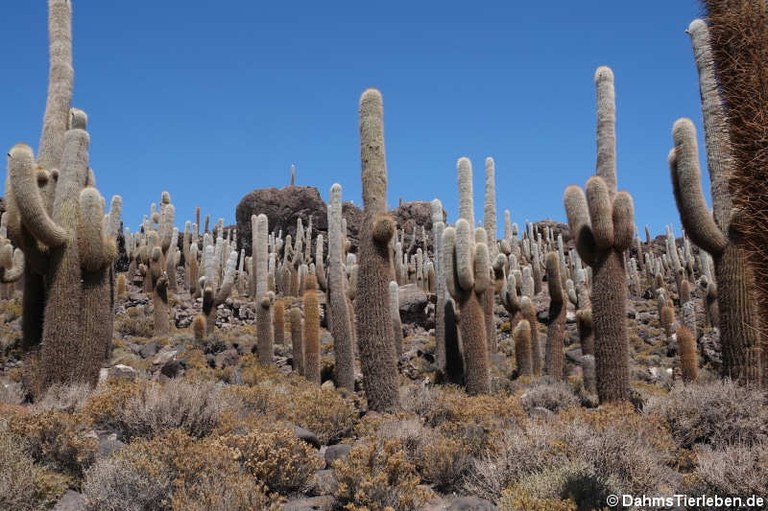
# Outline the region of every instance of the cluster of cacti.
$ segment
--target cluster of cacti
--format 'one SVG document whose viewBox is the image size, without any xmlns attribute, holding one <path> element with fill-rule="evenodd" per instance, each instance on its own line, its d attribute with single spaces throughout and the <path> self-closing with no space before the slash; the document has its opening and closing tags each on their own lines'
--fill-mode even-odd
<svg viewBox="0 0 768 511">
<path fill-rule="evenodd" d="M 50 68 L 48 94 L 37 161 L 30 146 L 18 144 L 9 151 L 5 202 L 8 233 L 24 254 L 23 270 L 20 257 L 4 243 L 3 273 L 24 272 L 23 319 L 24 346 L 30 347 L 42 344 L 40 379 L 41 387 L 78 381 L 95 384 L 102 364 L 111 348 L 112 332 L 112 263 L 116 255 L 116 238 L 119 221 L 118 206 L 105 223 L 105 203 L 95 186 L 94 172 L 89 167 L 88 149 L 90 141 L 84 112 L 71 108 L 73 77 L 71 34 L 71 3 L 66 0 L 49 0 Z"/>
<path fill-rule="evenodd" d="M 679 239 L 668 225 L 661 256 L 647 226 L 641 242 L 630 195 L 617 189 L 614 76 L 608 67 L 597 68 L 597 169 L 584 188 L 569 186 L 563 195 L 573 249 L 555 227 L 527 222 L 520 233 L 508 210 L 503 213 L 503 237 L 498 240 L 494 159 L 485 159 L 484 227 L 476 227 L 471 161 L 463 156 L 457 162 L 460 218 L 451 227 L 439 199 L 431 203 L 432 239 L 427 239 L 427 227 L 408 221 L 399 227 L 386 208 L 387 179 L 381 93 L 367 89 L 360 98 L 359 121 L 364 213 L 357 252 L 353 253 L 342 213 L 341 186 L 335 183 L 330 191 L 327 234 L 318 232 L 312 216 L 297 219 L 293 234 L 271 231 L 266 213 L 251 216 L 250 255 L 237 250 L 237 230 L 228 230 L 220 218 L 211 229 L 208 215 L 201 235 L 200 207 L 180 234 L 170 194 L 164 191 L 135 234 L 125 230 L 125 248 L 131 265 L 115 279 L 116 238 L 121 234 L 121 198 L 114 198 L 108 215 L 89 166 L 85 113 L 70 108 L 72 90 L 70 5 L 67 0 L 50 0 L 51 64 L 49 91 L 38 158 L 23 144 L 9 151 L 5 214 L 0 219 L 0 298 L 13 298 L 16 281 L 23 282 L 23 347 L 41 346 L 41 384 L 82 381 L 94 384 L 111 349 L 114 300 L 140 281 L 151 301 L 155 336 L 171 334 L 174 301 L 187 300 L 202 309 L 191 324 L 195 339 L 203 343 L 214 332 L 218 310 L 232 297 L 256 323 L 255 351 L 262 366 L 275 363 L 275 344 L 291 348 L 293 370 L 315 384 L 322 384 L 321 318 L 325 320 L 333 341 L 335 384 L 354 392 L 358 356 L 369 411 L 392 412 L 400 407 L 398 362 L 410 355 L 400 313 L 400 297 L 415 286 L 434 304 L 436 379 L 462 385 L 470 395 L 492 392 L 492 360 L 510 348 L 504 332 L 509 332 L 517 368 L 513 377 L 564 379 L 572 374 L 563 350 L 575 343 L 565 327 L 569 302 L 574 309 L 581 357 L 570 355 L 581 366 L 583 389 L 602 403 L 632 400 L 626 302 L 655 297 L 658 319 L 670 353 L 677 351 L 675 373 L 685 382 L 695 381 L 699 372 L 697 306 L 699 297 L 707 326 L 718 326 L 723 375 L 754 386 L 768 381 L 768 349 L 764 349 L 752 288 L 761 281 L 767 258 L 758 254 L 757 213 L 744 186 L 763 174 L 746 160 L 744 116 L 725 76 L 716 76 L 714 62 L 725 61 L 727 29 L 721 0 L 704 2 L 718 15 L 717 50 L 713 52 L 706 23 L 696 20 L 689 27 L 698 69 L 714 212 L 708 211 L 701 188 L 696 131 L 691 120 L 679 119 L 673 127 L 674 147 L 668 157 L 675 197 L 685 231 Z M 510 320 L 499 334 L 495 312 L 497 295 Z M 757 305 L 768 311 L 768 286 L 756 286 L 765 295 Z M 538 314 L 548 296 L 549 315 Z M 290 186 L 295 186 L 295 167 L 291 166 Z M 759 273 L 749 268 L 748 255 Z"/>
</svg>

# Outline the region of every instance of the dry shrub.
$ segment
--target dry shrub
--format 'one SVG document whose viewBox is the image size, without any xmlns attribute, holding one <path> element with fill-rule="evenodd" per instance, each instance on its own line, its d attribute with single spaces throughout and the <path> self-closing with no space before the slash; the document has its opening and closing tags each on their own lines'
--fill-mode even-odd
<svg viewBox="0 0 768 511">
<path fill-rule="evenodd" d="M 35 495 L 36 491 L 35 482 L 39 469 L 34 464 L 34 459 L 26 452 L 24 440 L 8 432 L 4 423 L 0 422 L 0 509 L 18 510 L 23 511 L 35 509 Z"/>
<path fill-rule="evenodd" d="M 89 509 L 108 511 L 151 511 L 167 509 L 166 503 L 171 492 L 171 475 L 158 460 L 143 460 L 141 462 L 118 455 L 100 460 L 86 471 L 83 492 L 88 501 Z"/>
<path fill-rule="evenodd" d="M 514 488 L 526 481 L 549 480 L 558 473 L 556 469 L 569 465 L 585 468 L 565 479 L 594 483 L 595 488 L 609 488 L 626 493 L 651 494 L 673 491 L 678 482 L 674 472 L 668 465 L 672 460 L 675 446 L 669 432 L 660 421 L 651 420 L 634 412 L 632 406 L 605 406 L 593 412 L 574 408 L 562 411 L 558 421 L 537 421 L 526 428 L 507 431 L 491 453 L 475 461 L 473 469 L 468 472 L 464 486 L 468 492 L 496 502 L 506 488 Z M 561 492 L 558 498 L 565 498 Z"/>
<path fill-rule="evenodd" d="M 505 431 L 496 444 L 494 452 L 474 461 L 472 469 L 467 473 L 464 485 L 467 493 L 497 502 L 505 489 L 515 484 L 524 477 L 543 471 L 549 467 L 567 462 L 566 455 L 550 445 L 556 438 L 548 425 L 544 424 L 538 427 L 527 430 L 518 429 Z"/>
<path fill-rule="evenodd" d="M 406 410 L 416 414 L 424 419 L 426 425 L 440 430 L 443 435 L 458 442 L 465 447 L 468 455 L 477 456 L 487 449 L 495 436 L 506 429 L 518 427 L 527 420 L 527 415 L 520 405 L 519 399 L 512 395 L 504 394 L 477 396 L 469 396 L 462 390 L 455 386 L 413 388 L 405 391 L 403 405 Z"/>
<path fill-rule="evenodd" d="M 79 411 L 83 406 L 92 392 L 92 388 L 87 384 L 81 383 L 75 384 L 55 384 L 48 389 L 39 401 L 35 403 L 35 407 L 41 410 L 49 410 L 65 412 L 70 412 Z"/>
<path fill-rule="evenodd" d="M 100 385 L 84 404 L 81 412 L 94 424 L 103 429 L 118 431 L 121 423 L 119 419 L 129 400 L 137 399 L 142 393 L 142 386 L 147 384 L 144 382 L 121 380 L 108 380 L 104 385 Z"/>
<path fill-rule="evenodd" d="M 472 458 L 470 454 L 471 446 L 465 445 L 461 440 L 443 433 L 442 428 L 435 429 L 423 424 L 421 419 L 402 414 L 380 416 L 367 426 L 370 435 L 375 436 L 381 442 L 388 440 L 397 442 L 409 461 L 415 466 L 418 473 L 425 482 L 433 484 L 439 490 L 449 492 L 456 489 L 466 471 L 470 469 Z"/>
<path fill-rule="evenodd" d="M 358 417 L 355 407 L 333 390 L 321 388 L 299 377 L 282 375 L 273 368 L 261 368 L 257 366 L 249 366 L 242 370 L 243 380 L 248 386 L 231 386 L 226 389 L 226 394 L 238 408 L 247 413 L 271 416 L 278 420 L 284 420 L 312 431 L 323 444 L 334 444 L 350 434 Z"/>
<path fill-rule="evenodd" d="M 533 511 L 575 511 L 579 509 L 600 509 L 604 507 L 606 498 L 612 491 L 606 483 L 599 480 L 590 466 L 579 462 L 573 462 L 558 466 L 533 474 L 522 479 L 515 485 L 503 491 L 498 506 L 500 510 L 514 510 L 523 509 Z"/>
<path fill-rule="evenodd" d="M 110 511 L 134 510 L 138 511 L 157 510 L 217 509 L 243 511 L 254 509 L 269 509 L 269 501 L 261 485 L 244 473 L 236 459 L 237 453 L 212 438 L 194 439 L 183 430 L 177 429 L 153 439 L 136 439 L 113 457 L 101 460 L 88 470 L 83 489 L 91 508 Z"/>
<path fill-rule="evenodd" d="M 395 440 L 385 440 L 369 439 L 358 444 L 351 450 L 347 458 L 334 462 L 334 466 L 339 483 L 338 498 L 342 505 L 346 504 L 345 509 L 379 511 L 390 509 L 397 511 L 409 511 L 418 508 L 429 500 L 432 494 L 419 486 L 420 479 L 416 472 L 416 468 L 409 460 L 400 443 Z"/>
<path fill-rule="evenodd" d="M 567 383 L 559 381 L 550 381 L 552 382 L 541 381 L 528 389 L 520 397 L 521 406 L 530 414 L 536 408 L 542 408 L 557 413 L 564 409 L 579 405 L 581 400 L 574 394 L 573 390 Z"/>
<path fill-rule="evenodd" d="M 172 380 L 164 384 L 153 382 L 142 382 L 137 384 L 113 387 L 116 392 L 108 391 L 98 395 L 87 403 L 85 409 L 93 417 L 98 425 L 103 427 L 107 426 L 121 434 L 124 438 L 143 437 L 153 437 L 171 429 L 180 428 L 188 432 L 191 436 L 198 437 L 206 436 L 217 426 L 220 416 L 226 405 L 221 395 L 222 386 L 209 382 L 188 383 L 181 380 Z"/>
<path fill-rule="evenodd" d="M 257 480 L 262 482 L 272 491 L 284 493 L 307 489 L 312 475 L 324 466 L 324 462 L 312 447 L 297 437 L 292 428 L 265 424 L 262 428 L 252 430 L 245 434 L 230 434 L 220 437 L 217 441 L 231 450 L 234 459 Z"/>
<path fill-rule="evenodd" d="M 715 447 L 721 447 L 733 443 L 749 445 L 756 443 L 768 442 L 768 411 L 765 406 L 766 396 L 764 391 L 742 387 L 729 380 L 723 380 L 707 383 L 695 383 L 678 385 L 666 396 L 652 398 L 644 408 L 645 414 L 662 418 L 668 425 L 679 447 L 690 448 L 697 444 L 710 444 Z"/>
<path fill-rule="evenodd" d="M 45 464 L 79 478 L 83 472 L 94 460 L 96 455 L 98 442 L 96 437 L 87 425 L 87 421 L 80 415 L 49 410 L 17 415 L 9 424 L 9 431 L 26 441 L 29 452 L 36 461 Z"/>
<path fill-rule="evenodd" d="M 695 475 L 701 487 L 696 489 L 701 493 L 711 495 L 731 496 L 768 495 L 768 444 L 760 442 L 749 445 L 730 445 L 714 449 L 708 446 L 700 448 L 697 453 L 698 465 Z"/>
</svg>

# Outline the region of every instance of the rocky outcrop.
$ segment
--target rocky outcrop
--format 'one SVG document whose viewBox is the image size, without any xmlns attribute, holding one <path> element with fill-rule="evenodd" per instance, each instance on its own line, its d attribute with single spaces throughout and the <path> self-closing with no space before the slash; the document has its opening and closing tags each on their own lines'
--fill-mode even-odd
<svg viewBox="0 0 768 511">
<path fill-rule="evenodd" d="M 282 230 L 284 236 L 288 235 L 295 236 L 297 219 L 301 218 L 306 227 L 311 216 L 315 232 L 327 233 L 327 208 L 317 188 L 305 186 L 288 186 L 281 189 L 273 188 L 252 190 L 241 199 L 236 208 L 236 225 L 238 233 L 238 249 L 245 248 L 247 253 L 251 254 L 251 215 L 265 214 L 268 218 L 268 228 L 270 232 L 278 232 Z M 431 232 L 432 226 L 430 202 L 424 201 L 402 202 L 397 208 L 391 211 L 397 222 L 398 228 L 405 230 L 406 249 L 410 247 L 415 251 L 417 247 L 423 248 L 421 241 L 421 225 L 427 229 L 427 247 L 432 250 L 432 239 Z M 346 219 L 348 236 L 352 244 L 352 252 L 356 251 L 358 235 L 363 218 L 363 211 L 350 202 L 344 202 L 341 215 Z M 415 231 L 417 236 L 415 245 L 410 244 Z"/>
</svg>

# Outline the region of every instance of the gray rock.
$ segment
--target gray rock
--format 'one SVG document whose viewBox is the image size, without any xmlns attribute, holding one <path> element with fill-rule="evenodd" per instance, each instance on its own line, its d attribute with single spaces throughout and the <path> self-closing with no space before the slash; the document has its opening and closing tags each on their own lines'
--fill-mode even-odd
<svg viewBox="0 0 768 511">
<path fill-rule="evenodd" d="M 240 359 L 240 357 L 236 349 L 230 348 L 219 354 L 215 356 L 215 362 L 216 368 L 220 369 L 232 366 L 238 366 Z"/>
<path fill-rule="evenodd" d="M 157 354 L 159 350 L 158 342 L 152 341 L 143 346 L 138 353 L 144 358 L 148 358 L 153 356 Z"/>
<path fill-rule="evenodd" d="M 177 357 L 178 351 L 165 347 L 159 353 L 158 352 L 151 363 L 155 366 L 163 366 Z"/>
<path fill-rule="evenodd" d="M 117 435 L 113 433 L 99 439 L 98 448 L 98 457 L 109 457 L 120 449 L 125 446 L 125 443 L 117 439 Z"/>
<path fill-rule="evenodd" d="M 54 507 L 52 511 L 87 511 L 86 498 L 81 494 L 72 490 L 68 490 L 64 495 L 57 503 Z"/>
<path fill-rule="evenodd" d="M 312 480 L 312 488 L 311 486 L 310 494 L 314 496 L 335 495 L 339 488 L 339 484 L 334 470 L 328 469 L 316 472 Z"/>
<path fill-rule="evenodd" d="M 494 504 L 487 500 L 472 496 L 465 496 L 461 497 L 456 497 L 451 500 L 445 511 L 495 511 L 496 507 Z"/>
<path fill-rule="evenodd" d="M 325 450 L 325 454 L 324 456 L 327 467 L 331 467 L 333 462 L 337 460 L 346 458 L 351 450 L 352 446 L 347 444 L 338 444 L 336 445 L 330 446 Z"/>
<path fill-rule="evenodd" d="M 108 374 L 108 379 L 119 380 L 128 380 L 132 381 L 137 379 L 137 371 L 132 367 L 125 365 L 119 364 L 109 368 Z"/>
<path fill-rule="evenodd" d="M 315 434 L 301 427 L 294 425 L 294 431 L 297 437 L 312 446 L 318 449 L 321 447 L 321 443 Z"/>
<path fill-rule="evenodd" d="M 283 508 L 283 511 L 332 511 L 337 500 L 331 496 L 315 496 L 317 497 L 301 498 L 287 502 Z"/>
</svg>

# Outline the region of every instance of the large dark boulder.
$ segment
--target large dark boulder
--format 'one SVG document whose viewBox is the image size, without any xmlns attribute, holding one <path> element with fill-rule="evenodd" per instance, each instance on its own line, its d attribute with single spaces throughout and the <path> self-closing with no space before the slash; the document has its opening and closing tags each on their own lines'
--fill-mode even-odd
<svg viewBox="0 0 768 511">
<path fill-rule="evenodd" d="M 327 233 L 327 208 L 317 188 L 305 186 L 288 186 L 281 189 L 273 188 L 253 190 L 243 197 L 236 207 L 236 218 L 239 248 L 245 248 L 250 255 L 251 235 L 251 215 L 267 214 L 270 233 L 282 231 L 284 236 L 290 235 L 295 237 L 297 219 L 301 218 L 306 227 L 311 216 L 315 232 Z M 431 203 L 426 201 L 403 202 L 397 208 L 391 211 L 400 229 L 406 229 L 406 248 L 409 247 L 414 232 L 418 233 L 416 245 L 412 248 L 422 247 L 420 236 L 422 226 L 426 226 L 429 249 L 432 245 L 432 236 Z M 347 232 L 352 245 L 352 252 L 356 251 L 358 237 L 363 218 L 363 211 L 350 202 L 344 202 L 342 209 L 342 213 L 347 222 Z"/>
<path fill-rule="evenodd" d="M 253 190 L 243 197 L 236 207 L 236 218 L 239 248 L 245 248 L 247 253 L 251 254 L 251 215 L 267 214 L 269 231 L 283 232 L 283 236 L 295 236 L 297 219 L 301 218 L 306 226 L 311 216 L 314 227 L 321 231 L 327 231 L 327 211 L 326 206 L 317 188 L 302 186 L 288 186 L 281 189 L 273 188 Z"/>
</svg>

